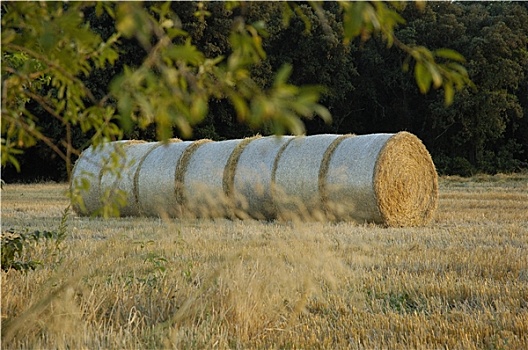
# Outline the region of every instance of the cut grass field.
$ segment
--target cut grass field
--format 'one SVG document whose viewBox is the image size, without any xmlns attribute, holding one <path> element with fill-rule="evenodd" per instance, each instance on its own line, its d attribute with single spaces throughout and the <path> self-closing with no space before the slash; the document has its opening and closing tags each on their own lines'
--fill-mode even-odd
<svg viewBox="0 0 528 350">
<path fill-rule="evenodd" d="M 166 220 L 146 218 L 101 219 L 69 216 L 66 240 L 56 247 L 49 243 L 35 246 L 26 258 L 43 262 L 36 270 L 25 273 L 14 271 L 2 272 L 1 291 L 2 349 L 41 349 L 221 348 L 246 349 L 254 348 L 389 349 L 528 349 L 528 179 L 526 175 L 476 176 L 470 179 L 441 177 L 439 207 L 432 224 L 421 228 L 387 228 L 349 223 L 232 221 L 226 220 Z M 68 201 L 64 198 L 65 184 L 8 185 L 2 191 L 2 230 L 11 229 L 20 232 L 57 229 Z"/>
</svg>

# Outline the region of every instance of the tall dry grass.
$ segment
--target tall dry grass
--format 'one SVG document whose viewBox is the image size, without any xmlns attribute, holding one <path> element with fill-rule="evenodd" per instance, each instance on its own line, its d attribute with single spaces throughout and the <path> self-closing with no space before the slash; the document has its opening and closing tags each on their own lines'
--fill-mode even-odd
<svg viewBox="0 0 528 350">
<path fill-rule="evenodd" d="M 59 254 L 50 254 L 50 249 L 44 245 L 35 246 L 30 256 L 43 262 L 38 270 L 21 273 L 16 271 L 2 272 L 2 349 L 181 348 L 294 348 L 407 349 L 411 348 L 508 349 L 528 349 L 528 175 L 502 175 L 493 177 L 442 178 L 440 182 L 440 204 L 434 221 L 429 227 L 400 229 L 347 223 L 238 221 L 223 220 L 165 220 L 146 218 L 129 218 L 108 220 L 70 217 L 69 234 Z M 8 185 L 2 193 L 2 229 L 28 230 L 56 228 L 67 201 L 63 196 L 66 184 Z"/>
</svg>

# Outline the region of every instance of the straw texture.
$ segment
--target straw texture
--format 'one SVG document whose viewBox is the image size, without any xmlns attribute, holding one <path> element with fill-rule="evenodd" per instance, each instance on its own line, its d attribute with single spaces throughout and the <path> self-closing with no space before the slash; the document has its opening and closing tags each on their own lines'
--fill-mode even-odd
<svg viewBox="0 0 528 350">
<path fill-rule="evenodd" d="M 374 190 L 376 195 L 377 203 L 383 222 L 389 226 L 421 226 L 431 221 L 438 204 L 438 180 L 436 170 L 430 155 L 421 141 L 416 136 L 406 132 L 400 132 L 389 139 L 378 156 L 374 172 Z"/>
<path fill-rule="evenodd" d="M 261 137 L 215 142 L 208 140 L 185 142 L 175 139 L 165 144 L 129 142 L 112 143 L 96 149 L 89 148 L 80 157 L 74 169 L 72 182 L 83 174 L 90 174 L 94 181 L 88 192 L 82 195 L 88 210 L 74 209 L 80 214 L 86 215 L 95 212 L 101 204 L 100 198 L 105 191 L 118 189 L 127 192 L 128 200 L 120 214 L 178 217 L 251 217 L 259 219 L 294 219 L 354 220 L 361 223 L 370 222 L 396 227 L 426 225 L 433 217 L 438 203 L 438 182 L 435 167 L 425 147 L 417 137 L 406 132 L 396 134 L 348 135 L 321 135 L 298 137 Z M 103 172 L 115 149 L 122 149 L 118 172 Z"/>
</svg>

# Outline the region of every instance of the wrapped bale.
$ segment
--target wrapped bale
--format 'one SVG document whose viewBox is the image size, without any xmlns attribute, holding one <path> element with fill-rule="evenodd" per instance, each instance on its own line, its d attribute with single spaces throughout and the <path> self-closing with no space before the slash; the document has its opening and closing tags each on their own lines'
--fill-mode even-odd
<svg viewBox="0 0 528 350">
<path fill-rule="evenodd" d="M 389 226 L 418 226 L 427 224 L 432 218 L 437 206 L 438 198 L 438 185 L 437 174 L 432 159 L 422 142 L 415 136 L 407 132 L 401 132 L 397 134 L 380 134 L 366 135 L 344 138 L 331 154 L 322 190 L 327 208 L 336 218 L 379 223 Z"/>
<path fill-rule="evenodd" d="M 180 139 L 172 139 L 166 144 L 161 143 L 146 156 L 136 175 L 137 179 L 137 194 L 140 212 L 144 215 L 151 216 L 162 216 L 177 217 L 181 216 L 182 209 L 176 199 L 175 193 L 176 189 L 176 172 L 179 161 L 184 152 L 193 142 L 189 141 L 182 142 Z"/>
<path fill-rule="evenodd" d="M 115 155 L 123 153 L 122 147 L 132 141 L 125 140 L 101 144 L 95 147 L 91 146 L 82 153 L 75 165 L 72 172 L 72 179 L 70 187 L 73 190 L 75 186 L 80 192 L 82 204 L 77 201 L 73 201 L 72 206 L 73 210 L 82 215 L 90 215 L 97 211 L 101 206 L 102 193 L 100 187 L 100 182 L 103 170 Z M 83 182 L 89 182 L 89 187 L 85 188 Z"/>
<path fill-rule="evenodd" d="M 174 140 L 165 145 L 158 143 L 123 143 L 124 164 L 130 164 L 117 176 L 103 174 L 108 152 L 121 144 L 115 143 L 96 150 L 88 150 L 82 154 L 75 167 L 72 182 L 83 172 L 95 175 L 95 184 L 84 197 L 88 210 L 84 211 L 74 208 L 81 214 L 88 214 L 96 210 L 101 203 L 99 198 L 106 190 L 114 187 L 126 191 L 130 200 L 122 215 L 156 215 L 206 217 L 247 217 L 266 219 L 315 216 L 319 219 L 355 220 L 359 222 L 373 222 L 391 226 L 413 226 L 424 225 L 430 221 L 437 206 L 438 194 L 437 174 L 429 153 L 417 137 L 406 132 L 396 134 L 350 135 L 322 135 L 299 137 L 264 137 L 216 142 L 205 140 L 190 142 L 178 142 Z"/>
<path fill-rule="evenodd" d="M 320 168 L 327 149 L 340 136 L 326 134 L 304 137 L 298 137 L 289 142 L 283 150 L 276 158 L 272 181 L 274 203 L 282 217 L 287 218 L 292 217 L 314 217 L 324 213 L 323 204 L 319 189 L 320 175 Z"/>
<path fill-rule="evenodd" d="M 279 153 L 283 151 L 285 147 L 295 137 L 289 136 L 280 137 L 265 137 L 253 140 L 245 146 L 238 159 L 234 176 L 234 193 L 240 202 L 245 202 L 246 205 L 245 210 L 251 217 L 258 219 L 273 219 L 277 217 L 277 209 L 273 202 L 272 191 L 272 178 L 274 170 L 275 162 Z"/>
<path fill-rule="evenodd" d="M 230 156 L 238 145 L 242 140 L 227 140 L 229 141 L 209 142 L 205 142 L 199 145 L 189 156 L 188 161 L 183 159 L 179 166 L 183 175 L 179 182 L 182 187 L 178 200 L 185 210 L 186 216 L 207 217 L 215 217 L 232 216 L 230 200 L 224 189 L 224 172 L 228 163 Z"/>
<path fill-rule="evenodd" d="M 123 153 L 116 156 L 120 157 L 116 159 L 117 168 L 106 171 L 101 174 L 99 187 L 102 195 L 106 192 L 110 199 L 123 193 L 126 195 L 124 206 L 119 209 L 122 216 L 135 216 L 140 215 L 138 199 L 138 190 L 135 179 L 136 173 L 141 167 L 143 161 L 148 154 L 158 146 L 158 143 L 149 143 L 141 141 L 131 141 L 123 144 Z"/>
</svg>

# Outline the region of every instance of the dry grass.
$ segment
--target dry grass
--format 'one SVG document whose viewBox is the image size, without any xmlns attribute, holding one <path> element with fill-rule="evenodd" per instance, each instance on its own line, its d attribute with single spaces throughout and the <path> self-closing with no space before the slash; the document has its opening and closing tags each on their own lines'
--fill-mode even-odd
<svg viewBox="0 0 528 350">
<path fill-rule="evenodd" d="M 383 228 L 373 225 L 223 220 L 163 220 L 148 218 L 131 218 L 106 220 L 72 216 L 69 222 L 69 234 L 59 258 L 47 256 L 45 248 L 37 248 L 31 256 L 43 260 L 43 267 L 25 274 L 14 271 L 2 272 L 2 349 L 65 348 L 85 349 L 102 348 L 304 348 L 381 348 L 528 349 L 528 175 L 523 175 L 466 178 L 441 178 L 439 207 L 432 224 L 421 228 Z M 62 196 L 68 185 L 44 184 L 40 185 L 7 185 L 2 194 L 2 229 L 56 229 L 67 200 Z"/>
</svg>

